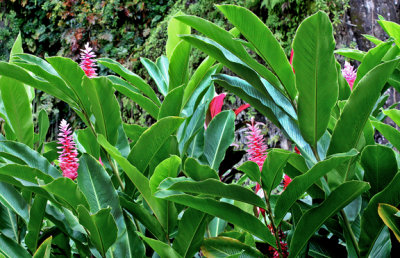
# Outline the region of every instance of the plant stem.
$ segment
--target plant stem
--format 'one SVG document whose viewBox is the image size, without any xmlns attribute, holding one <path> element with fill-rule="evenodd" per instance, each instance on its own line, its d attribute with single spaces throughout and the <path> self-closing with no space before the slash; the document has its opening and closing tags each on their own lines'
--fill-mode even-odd
<svg viewBox="0 0 400 258">
<path fill-rule="evenodd" d="M 267 207 L 267 212 L 274 234 L 276 241 L 276 242 L 278 249 L 279 257 L 282 258 L 283 258 L 281 244 L 280 246 L 280 241 L 278 232 L 276 227 L 275 226 L 273 218 L 272 209 L 270 205 L 269 198 L 264 189 L 263 190 L 266 201 Z M 264 218 L 266 225 L 268 225 L 265 216 Z"/>
<path fill-rule="evenodd" d="M 346 228 L 349 234 L 350 234 L 351 240 L 356 251 L 357 257 L 361 257 L 360 255 L 360 251 L 357 240 L 349 222 L 347 216 L 344 211 L 343 208 L 340 212 L 344 222 Z"/>
</svg>

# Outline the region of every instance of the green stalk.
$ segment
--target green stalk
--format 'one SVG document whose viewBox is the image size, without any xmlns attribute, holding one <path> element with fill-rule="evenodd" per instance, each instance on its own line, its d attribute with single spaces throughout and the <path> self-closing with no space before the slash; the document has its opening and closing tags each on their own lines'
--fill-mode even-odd
<svg viewBox="0 0 400 258">
<path fill-rule="evenodd" d="M 280 243 L 279 235 L 273 219 L 272 209 L 270 205 L 269 198 L 265 190 L 263 188 L 264 195 L 266 200 L 267 208 L 267 214 L 272 226 L 278 249 L 279 257 L 282 258 L 283 258 L 282 249 Z M 266 225 L 268 225 L 268 224 L 265 217 L 264 218 Z"/>
</svg>

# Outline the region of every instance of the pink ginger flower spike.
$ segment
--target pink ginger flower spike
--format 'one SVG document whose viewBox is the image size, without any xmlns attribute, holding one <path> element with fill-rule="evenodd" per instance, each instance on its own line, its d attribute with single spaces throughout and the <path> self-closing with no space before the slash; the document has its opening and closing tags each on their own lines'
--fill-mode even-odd
<svg viewBox="0 0 400 258">
<path fill-rule="evenodd" d="M 58 152 L 60 155 L 58 161 L 59 161 L 59 165 L 63 173 L 63 176 L 74 180 L 78 177 L 77 171 L 79 166 L 77 157 L 78 153 L 76 149 L 76 145 L 72 137 L 72 132 L 70 128 L 68 123 L 63 119 L 60 124 L 60 133 L 58 134 L 59 138 L 58 137 L 59 142 L 57 142 L 63 146 L 56 147 L 63 150 Z"/>
<path fill-rule="evenodd" d="M 93 58 L 97 56 L 92 52 L 92 48 L 90 46 L 89 48 L 89 43 L 86 43 L 85 45 L 85 49 L 81 49 L 81 61 L 80 66 L 84 71 L 86 75 L 90 78 L 97 77 L 96 68 L 97 67 L 96 62 Z"/>
<path fill-rule="evenodd" d="M 349 62 L 345 61 L 345 64 L 343 70 L 342 68 L 342 73 L 344 77 L 348 83 L 352 90 L 357 74 L 355 69 L 354 71 L 354 68 Z"/>
</svg>

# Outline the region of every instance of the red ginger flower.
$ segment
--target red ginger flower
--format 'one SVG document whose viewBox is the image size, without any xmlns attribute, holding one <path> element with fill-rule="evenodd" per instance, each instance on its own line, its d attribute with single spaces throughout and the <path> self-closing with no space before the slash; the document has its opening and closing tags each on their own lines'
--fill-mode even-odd
<svg viewBox="0 0 400 258">
<path fill-rule="evenodd" d="M 77 178 L 77 171 L 79 166 L 77 157 L 78 153 L 76 149 L 75 142 L 73 141 L 71 128 L 69 128 L 69 124 L 63 119 L 60 124 L 60 133 L 58 134 L 59 138 L 58 137 L 59 142 L 62 146 L 56 148 L 63 150 L 58 152 L 62 155 L 59 156 L 59 165 L 63 173 L 63 176 L 74 180 Z"/>
<path fill-rule="evenodd" d="M 283 185 L 284 185 L 283 189 L 285 190 L 292 180 L 288 175 L 285 175 L 283 181 Z"/>
<path fill-rule="evenodd" d="M 92 52 L 92 48 L 90 46 L 89 48 L 89 43 L 86 43 L 85 45 L 85 49 L 81 49 L 81 61 L 80 66 L 84 71 L 86 75 L 90 78 L 97 77 L 96 68 L 97 67 L 96 62 L 93 58 L 97 56 Z"/>
<path fill-rule="evenodd" d="M 343 70 L 342 68 L 342 73 L 344 77 L 348 83 L 352 90 L 352 88 L 357 76 L 356 71 L 354 68 L 349 62 L 345 61 L 345 64 Z"/>
</svg>

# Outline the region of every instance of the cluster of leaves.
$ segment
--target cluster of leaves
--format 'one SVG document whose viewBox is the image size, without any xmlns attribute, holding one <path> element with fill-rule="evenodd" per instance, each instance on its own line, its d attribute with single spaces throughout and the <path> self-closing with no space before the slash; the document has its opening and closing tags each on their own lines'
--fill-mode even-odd
<svg viewBox="0 0 400 258">
<path fill-rule="evenodd" d="M 369 36 L 377 46 L 367 52 L 344 49 L 335 52 L 361 62 L 352 91 L 343 76 L 334 55 L 335 47 L 332 25 L 327 14 L 319 12 L 304 20 L 296 32 L 293 44 L 294 54 L 292 67 L 283 49 L 269 28 L 254 14 L 247 9 L 233 5 L 219 5 L 218 8 L 234 27 L 228 31 L 211 22 L 196 16 L 178 14 L 168 23 L 166 53 L 154 61 L 144 58 L 140 59 L 157 88 L 161 98 L 146 81 L 113 59 L 101 57 L 98 62 L 117 74 L 91 78 L 71 59 L 60 57 L 41 58 L 23 53 L 20 36 L 12 47 L 10 62 L 0 62 L 1 115 L 4 127 L 0 140 L 0 254 L 9 257 L 49 257 L 56 254 L 70 257 L 76 254 L 85 257 L 140 257 L 156 255 L 163 257 L 192 257 L 201 253 L 209 257 L 317 256 L 334 257 L 390 257 L 392 245 L 400 244 L 389 235 L 399 233 L 398 214 L 400 185 L 399 156 L 390 146 L 375 144 L 373 135 L 376 128 L 398 149 L 399 131 L 380 122 L 387 116 L 400 125 L 400 112 L 393 107 L 385 112 L 381 108 L 388 97 L 381 94 L 391 85 L 399 90 L 400 25 L 382 20 L 380 24 L 391 37 L 386 43 Z M 237 95 L 274 123 L 299 149 L 302 155 L 280 149 L 271 149 L 261 169 L 256 163 L 249 161 L 234 169 L 241 156 L 229 149 L 234 140 L 235 114 L 230 110 L 223 111 L 211 119 L 208 107 L 215 93 L 214 83 Z M 74 135 L 80 153 L 77 182 L 62 177 L 57 165 L 57 143 L 44 141 L 49 125 L 46 111 L 41 111 L 35 123 L 32 118 L 33 87 L 66 102 L 86 126 Z M 156 121 L 148 128 L 123 122 L 115 90 L 134 101 Z M 208 55 L 193 72 L 188 68 L 192 46 Z M 284 192 L 277 192 L 284 173 L 293 179 Z M 261 188 L 262 196 L 253 192 L 256 184 Z M 232 75 L 221 73 L 223 67 L 229 69 Z M 257 209 L 265 210 L 265 216 L 258 214 Z M 253 59 L 248 50 L 258 55 Z"/>
</svg>

